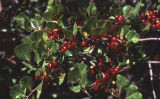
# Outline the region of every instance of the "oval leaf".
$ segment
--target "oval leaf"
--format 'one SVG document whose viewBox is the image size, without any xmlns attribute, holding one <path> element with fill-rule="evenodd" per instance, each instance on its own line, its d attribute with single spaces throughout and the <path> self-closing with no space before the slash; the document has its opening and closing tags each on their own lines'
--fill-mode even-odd
<svg viewBox="0 0 160 99">
<path fill-rule="evenodd" d="M 33 80 L 30 76 L 26 76 L 22 78 L 21 78 L 19 82 L 21 86 L 30 90 L 31 90 L 34 84 Z"/>
</svg>

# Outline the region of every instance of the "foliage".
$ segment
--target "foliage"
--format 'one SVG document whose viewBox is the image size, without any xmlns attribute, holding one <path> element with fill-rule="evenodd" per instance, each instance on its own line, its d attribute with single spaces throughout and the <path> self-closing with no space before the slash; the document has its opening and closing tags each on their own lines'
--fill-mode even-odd
<svg viewBox="0 0 160 99">
<path fill-rule="evenodd" d="M 139 1 L 136 6 L 126 5 L 123 7 L 120 6 L 120 1 L 118 4 L 115 0 L 103 1 L 100 7 L 97 0 L 93 1 L 81 0 L 77 2 L 74 0 L 63 0 L 60 2 L 57 0 L 49 0 L 48 4 L 47 9 L 42 15 L 36 13 L 34 18 L 29 18 L 26 14 L 22 12 L 17 16 L 16 20 L 18 24 L 23 29 L 29 32 L 30 34 L 29 38 L 24 38 L 21 45 L 20 45 L 15 48 L 15 52 L 18 58 L 23 61 L 28 68 L 28 71 L 35 71 L 35 79 L 41 87 L 38 88 L 36 97 L 39 98 L 44 85 L 45 86 L 51 84 L 56 80 L 59 80 L 58 84 L 61 86 L 66 79 L 69 82 L 68 87 L 74 92 L 78 93 L 83 90 L 85 93 L 89 90 L 94 89 L 95 91 L 100 88 L 105 90 L 106 94 L 110 93 L 119 99 L 125 90 L 126 94 L 126 99 L 142 99 L 142 94 L 138 91 L 138 87 L 136 85 L 130 84 L 128 79 L 120 74 L 126 66 L 133 66 L 137 62 L 142 61 L 146 56 L 140 45 L 138 43 L 144 31 L 148 30 L 147 25 L 143 31 L 143 24 L 139 22 L 140 30 L 135 29 L 132 23 L 138 16 L 140 21 L 139 13 L 141 8 L 145 6 L 145 2 Z M 11 96 L 14 98 L 25 97 L 27 92 L 31 91 L 31 88 L 33 88 L 34 83 L 31 78 L 27 76 L 28 77 L 24 77 L 20 80 L 20 84 L 14 86 L 11 91 Z M 113 92 L 111 81 L 116 80 L 116 88 L 117 92 Z M 104 7 L 106 3 L 110 3 L 109 9 Z"/>
</svg>

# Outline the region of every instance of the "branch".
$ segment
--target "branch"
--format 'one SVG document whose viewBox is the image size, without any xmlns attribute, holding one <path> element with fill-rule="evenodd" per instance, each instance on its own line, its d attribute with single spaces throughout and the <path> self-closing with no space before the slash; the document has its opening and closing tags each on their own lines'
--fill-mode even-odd
<svg viewBox="0 0 160 99">
<path fill-rule="evenodd" d="M 160 63 L 160 61 L 148 61 L 149 70 L 150 78 L 152 89 L 153 98 L 156 99 L 156 95 L 154 87 L 153 77 L 153 73 L 151 64 L 153 63 L 157 63 L 155 64 Z"/>
<path fill-rule="evenodd" d="M 147 41 L 156 40 L 160 40 L 160 38 L 143 38 L 139 40 L 141 41 L 139 42 Z"/>
<path fill-rule="evenodd" d="M 35 89 L 31 90 L 30 94 L 27 96 L 26 95 L 26 99 L 30 99 L 28 98 L 36 91 L 37 91 L 40 86 L 39 84 Z"/>
</svg>

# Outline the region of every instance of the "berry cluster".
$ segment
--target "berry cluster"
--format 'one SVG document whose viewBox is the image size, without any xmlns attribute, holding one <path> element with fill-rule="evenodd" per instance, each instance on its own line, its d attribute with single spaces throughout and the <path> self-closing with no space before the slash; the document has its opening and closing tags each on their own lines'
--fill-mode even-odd
<svg viewBox="0 0 160 99">
<path fill-rule="evenodd" d="M 105 70 L 106 68 L 106 71 L 102 73 L 102 77 L 99 79 L 100 78 L 96 79 L 96 80 L 94 84 L 92 84 L 96 87 L 93 88 L 95 91 L 99 89 L 99 86 L 97 85 L 105 84 L 103 85 L 108 85 L 109 82 L 108 81 L 116 76 L 119 72 L 119 68 L 118 67 L 114 68 L 110 68 L 106 66 Z M 103 87 L 106 88 L 104 90 L 107 94 L 108 92 L 107 88 Z"/>
<path fill-rule="evenodd" d="M 48 64 L 48 69 L 53 70 L 59 67 L 59 65 L 56 60 L 53 60 L 52 62 Z"/>
<path fill-rule="evenodd" d="M 70 43 L 68 41 L 64 41 L 62 45 L 61 44 L 60 49 L 63 53 L 64 52 L 71 49 L 77 45 L 76 41 L 74 41 Z"/>
<path fill-rule="evenodd" d="M 141 14 L 141 18 L 142 22 L 146 25 L 150 23 L 150 26 L 151 28 L 160 30 L 160 26 L 159 19 L 157 15 L 158 14 L 158 10 L 154 10 L 149 12 L 143 13 Z"/>
<path fill-rule="evenodd" d="M 41 72 L 40 75 L 36 75 L 35 78 L 36 81 L 38 81 L 44 77 L 44 79 L 45 83 L 49 83 L 50 82 L 50 78 L 45 74 L 43 73 L 45 72 Z"/>
<path fill-rule="evenodd" d="M 109 35 L 109 41 L 107 42 L 107 46 L 116 53 L 116 54 L 120 56 L 121 55 L 123 55 L 123 57 L 126 53 L 126 49 L 124 45 L 126 44 L 126 40 L 122 40 L 120 37 L 120 35 L 115 36 L 113 35 Z"/>
<path fill-rule="evenodd" d="M 51 28 L 50 33 L 47 34 L 48 38 L 51 38 L 49 39 L 53 40 L 57 37 L 63 38 L 63 33 L 62 35 L 63 31 L 62 33 L 62 28 L 60 27 L 56 30 L 57 29 L 53 30 Z"/>
</svg>

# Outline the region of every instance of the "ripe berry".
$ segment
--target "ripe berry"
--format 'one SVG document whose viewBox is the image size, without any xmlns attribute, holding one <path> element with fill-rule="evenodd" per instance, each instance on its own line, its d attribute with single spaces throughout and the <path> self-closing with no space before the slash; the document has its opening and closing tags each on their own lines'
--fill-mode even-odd
<svg viewBox="0 0 160 99">
<path fill-rule="evenodd" d="M 97 87 L 93 88 L 93 90 L 97 91 L 99 89 L 98 85 Z"/>
<path fill-rule="evenodd" d="M 64 41 L 63 45 L 64 43 L 64 46 L 67 46 L 69 43 L 66 41 Z"/>
<path fill-rule="evenodd" d="M 117 23 L 122 23 L 123 21 L 123 17 L 119 17 L 117 21 L 119 22 Z"/>
<path fill-rule="evenodd" d="M 67 51 L 67 47 L 65 45 L 62 49 L 63 52 Z"/>
<path fill-rule="evenodd" d="M 82 46 L 86 46 L 87 44 L 84 40 L 81 44 Z"/>
<path fill-rule="evenodd" d="M 48 83 L 49 81 L 49 77 L 46 75 L 44 75 L 44 81 Z"/>
<path fill-rule="evenodd" d="M 105 89 L 104 90 L 105 93 L 109 93 L 109 91 L 107 88 Z"/>
<path fill-rule="evenodd" d="M 40 76 L 36 75 L 38 76 L 35 76 L 35 80 L 38 80 L 36 81 L 40 80 Z"/>
<path fill-rule="evenodd" d="M 71 43 L 71 46 L 74 47 L 78 44 L 74 41 L 74 42 Z"/>
<path fill-rule="evenodd" d="M 119 72 L 119 68 L 118 67 L 114 68 L 114 72 L 113 70 L 114 74 L 118 74 Z"/>
<path fill-rule="evenodd" d="M 116 37 L 112 37 L 112 42 L 118 41 L 117 40 L 117 38 Z"/>
<path fill-rule="evenodd" d="M 44 74 L 44 72 L 41 72 L 40 74 L 41 78 Z"/>
<path fill-rule="evenodd" d="M 54 60 L 53 59 L 52 64 L 53 66 L 57 66 L 57 62 Z"/>
<path fill-rule="evenodd" d="M 102 35 L 104 36 L 102 37 L 107 38 L 108 37 L 108 33 L 106 33 Z"/>
<path fill-rule="evenodd" d="M 92 76 L 93 75 L 95 74 L 95 73 L 93 69 L 91 71 Z"/>
<path fill-rule="evenodd" d="M 141 19 L 144 19 L 145 18 L 145 14 L 142 13 L 141 15 Z"/>
<path fill-rule="evenodd" d="M 102 67 L 103 64 L 102 63 L 98 63 L 98 67 Z"/>
<path fill-rule="evenodd" d="M 150 21 L 152 18 L 153 17 L 149 16 L 146 18 Z"/>
</svg>

